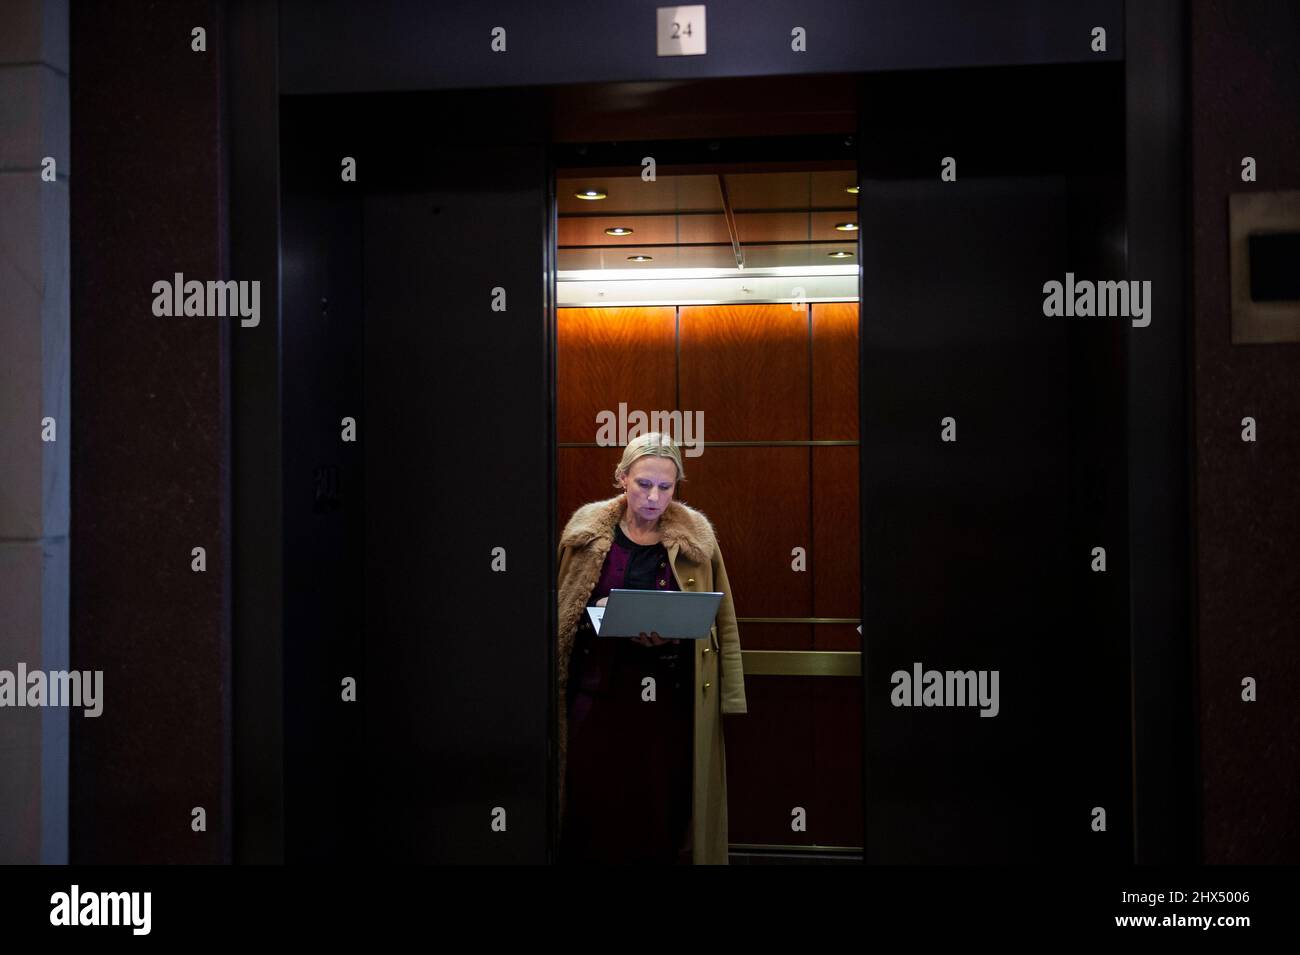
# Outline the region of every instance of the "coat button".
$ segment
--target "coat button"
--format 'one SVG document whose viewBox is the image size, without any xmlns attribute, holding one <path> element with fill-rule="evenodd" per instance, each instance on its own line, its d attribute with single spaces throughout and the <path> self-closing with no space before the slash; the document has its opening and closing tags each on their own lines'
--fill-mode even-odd
<svg viewBox="0 0 1300 955">
<path fill-rule="evenodd" d="M 703 684 L 703 688 L 707 690 L 707 689 L 711 687 L 711 683 L 710 682 L 706 682 Z"/>
<path fill-rule="evenodd" d="M 658 582 L 659 586 L 663 587 L 666 583 L 666 580 L 661 578 Z"/>
<path fill-rule="evenodd" d="M 705 647 L 702 652 L 705 654 L 712 652 L 711 647 Z"/>
<path fill-rule="evenodd" d="M 696 580 L 693 578 L 688 578 L 686 582 L 689 586 L 689 584 L 693 584 Z"/>
</svg>

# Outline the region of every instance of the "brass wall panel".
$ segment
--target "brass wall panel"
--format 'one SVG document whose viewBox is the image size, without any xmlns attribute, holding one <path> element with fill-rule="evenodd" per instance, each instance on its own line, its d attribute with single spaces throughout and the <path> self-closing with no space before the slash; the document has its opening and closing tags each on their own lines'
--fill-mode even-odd
<svg viewBox="0 0 1300 955">
<path fill-rule="evenodd" d="M 856 677 L 861 676 L 861 652 L 856 652 L 741 650 L 745 676 L 803 676 Z"/>
</svg>

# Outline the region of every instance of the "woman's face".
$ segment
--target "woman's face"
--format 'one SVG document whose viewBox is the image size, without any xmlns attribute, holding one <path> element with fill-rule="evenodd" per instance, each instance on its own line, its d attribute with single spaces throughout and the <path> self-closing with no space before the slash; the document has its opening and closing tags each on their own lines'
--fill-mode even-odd
<svg viewBox="0 0 1300 955">
<path fill-rule="evenodd" d="M 622 483 L 627 499 L 628 513 L 637 515 L 642 520 L 653 521 L 658 519 L 671 501 L 677 478 L 676 464 L 670 458 L 648 455 L 636 460 L 631 467 L 629 474 L 623 478 Z"/>
</svg>

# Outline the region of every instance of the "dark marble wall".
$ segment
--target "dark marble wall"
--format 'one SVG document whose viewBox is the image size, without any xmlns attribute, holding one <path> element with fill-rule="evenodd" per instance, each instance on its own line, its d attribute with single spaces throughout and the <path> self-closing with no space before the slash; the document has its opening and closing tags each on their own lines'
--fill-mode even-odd
<svg viewBox="0 0 1300 955">
<path fill-rule="evenodd" d="M 222 162 L 222 5 L 215 2 L 85 2 L 71 5 L 71 152 L 80 172 L 72 198 L 72 452 L 71 657 L 75 668 L 104 670 L 104 713 L 99 719 L 74 721 L 71 741 L 70 856 L 71 862 L 221 862 L 230 856 L 229 771 L 228 427 L 226 358 L 230 333 L 252 333 L 229 318 L 154 317 L 151 285 L 181 271 L 187 279 L 221 279 L 225 265 L 225 189 Z M 206 27 L 207 52 L 191 50 L 191 30 Z M 190 569 L 194 547 L 206 548 L 207 572 Z M 206 832 L 192 829 L 193 808 L 206 809 Z"/>
<path fill-rule="evenodd" d="M 1300 613 L 1300 344 L 1231 344 L 1227 203 L 1230 192 L 1300 190 L 1300 6 L 1281 0 L 1243 4 L 1222 0 L 1193 0 L 1190 33 L 1195 414 L 1195 454 L 1203 839 L 1204 859 L 1211 863 L 1294 863 L 1300 859 Z M 1258 160 L 1257 183 L 1240 182 L 1240 161 L 1246 155 Z M 1258 703 L 1241 702 L 1241 680 L 1248 675 L 1258 680 Z M 1241 441 L 1241 419 L 1249 414 L 1259 423 L 1257 443 Z"/>
</svg>

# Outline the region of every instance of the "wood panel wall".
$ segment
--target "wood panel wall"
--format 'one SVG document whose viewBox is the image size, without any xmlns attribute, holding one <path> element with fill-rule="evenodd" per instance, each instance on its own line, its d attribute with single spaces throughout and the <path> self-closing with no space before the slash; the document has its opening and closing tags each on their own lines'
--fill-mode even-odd
<svg viewBox="0 0 1300 955">
<path fill-rule="evenodd" d="M 858 365 L 858 305 L 854 303 L 558 309 L 557 319 L 558 501 L 560 527 L 582 503 L 618 494 L 612 478 L 623 448 L 597 446 L 597 412 L 676 410 L 703 414 L 703 454 L 685 459 L 685 477 L 674 497 L 706 513 L 714 524 L 727 564 L 744 650 L 859 650 Z M 861 846 L 861 692 L 856 677 L 746 676 L 750 714 L 727 725 L 732 843 Z M 790 831 L 791 808 L 807 809 L 808 832 Z M 805 549 L 807 571 L 792 569 L 794 547 Z M 849 618 L 853 623 L 808 623 L 803 618 Z M 791 618 L 784 622 L 751 622 L 746 617 Z M 813 441 L 846 441 L 841 445 L 814 445 Z"/>
</svg>

